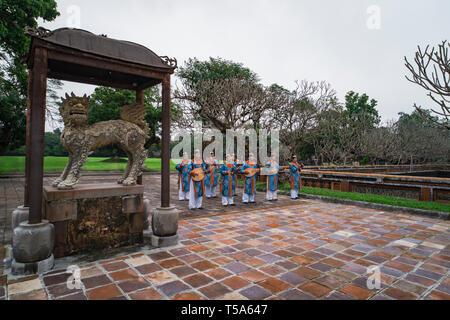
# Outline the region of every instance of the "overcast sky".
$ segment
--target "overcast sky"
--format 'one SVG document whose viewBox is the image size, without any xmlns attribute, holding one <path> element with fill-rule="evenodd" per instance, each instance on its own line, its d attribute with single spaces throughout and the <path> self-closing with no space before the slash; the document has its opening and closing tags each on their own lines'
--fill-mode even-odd
<svg viewBox="0 0 450 320">
<path fill-rule="evenodd" d="M 68 26 L 76 26 L 98 34 L 106 34 L 110 38 L 133 41 L 146 46 L 158 54 L 176 57 L 180 66 L 190 57 L 196 57 L 202 60 L 212 57 L 220 57 L 242 63 L 258 74 L 264 84 L 278 83 L 289 89 L 295 89 L 295 80 L 326 80 L 336 90 L 341 101 L 349 90 L 367 94 L 378 101 L 378 108 L 383 120 L 396 119 L 399 112 L 411 112 L 414 101 L 426 107 L 431 105 L 425 91 L 404 78 L 407 71 L 404 65 L 404 56 L 412 59 L 417 46 L 436 45 L 443 40 L 448 40 L 450 29 L 450 0 L 320 0 L 316 1 L 290 0 L 92 0 L 60 0 L 57 7 L 61 15 L 53 22 L 40 22 L 41 26 L 51 29 Z M 73 91 L 78 94 L 91 93 L 95 87 L 65 82 L 62 92 Z"/>
</svg>

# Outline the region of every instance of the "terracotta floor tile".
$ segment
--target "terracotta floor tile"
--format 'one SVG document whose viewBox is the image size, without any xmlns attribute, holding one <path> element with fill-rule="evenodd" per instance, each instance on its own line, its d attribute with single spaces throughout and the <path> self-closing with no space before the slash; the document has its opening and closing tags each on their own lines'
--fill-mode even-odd
<svg viewBox="0 0 450 320">
<path fill-rule="evenodd" d="M 436 290 L 434 290 L 428 295 L 427 295 L 426 299 L 429 300 L 450 300 L 450 295 Z"/>
<path fill-rule="evenodd" d="M 238 276 L 235 276 L 222 280 L 221 284 L 222 283 L 234 290 L 237 290 L 249 285 L 250 283 L 250 282 Z"/>
<path fill-rule="evenodd" d="M 157 261 L 167 259 L 172 257 L 173 256 L 169 253 L 164 251 L 161 251 L 161 252 L 149 254 L 148 256 L 154 261 Z"/>
<path fill-rule="evenodd" d="M 129 294 L 130 298 L 134 300 L 159 300 L 163 298 L 161 294 L 156 290 L 153 288 L 150 288 L 142 290 Z"/>
<path fill-rule="evenodd" d="M 174 268 L 170 270 L 173 273 L 179 277 L 183 278 L 184 277 L 197 273 L 198 271 L 188 266 L 184 266 L 186 265 L 183 266 Z"/>
<path fill-rule="evenodd" d="M 44 289 L 40 289 L 36 290 L 30 291 L 23 293 L 19 293 L 14 295 L 10 295 L 9 298 L 11 300 L 47 300 L 48 298 L 47 294 Z"/>
<path fill-rule="evenodd" d="M 137 278 L 138 276 L 136 272 L 131 269 L 127 269 L 118 271 L 114 272 L 112 272 L 108 275 L 115 281 L 120 281 L 128 279 Z"/>
<path fill-rule="evenodd" d="M 224 269 L 220 268 L 216 268 L 216 269 L 209 270 L 205 272 L 208 275 L 213 278 L 217 280 L 220 280 L 227 277 L 232 275 L 232 274 Z"/>
<path fill-rule="evenodd" d="M 269 278 L 269 276 L 261 272 L 255 270 L 251 270 L 240 274 L 240 278 L 241 277 L 245 279 L 256 283 L 264 280 L 268 278 Z"/>
<path fill-rule="evenodd" d="M 190 289 L 190 287 L 178 280 L 171 282 L 158 286 L 158 289 L 168 296 L 172 296 L 186 290 Z"/>
<path fill-rule="evenodd" d="M 271 292 L 259 286 L 255 285 L 248 288 L 241 290 L 239 293 L 248 299 L 253 300 L 260 300 L 265 299 L 271 296 L 272 294 Z"/>
<path fill-rule="evenodd" d="M 316 297 L 320 298 L 326 295 L 331 292 L 331 289 L 316 282 L 309 282 L 297 287 L 302 291 L 313 295 Z"/>
<path fill-rule="evenodd" d="M 86 289 L 95 288 L 93 287 L 103 286 L 112 282 L 111 281 L 106 275 L 97 275 L 99 276 L 88 277 L 90 278 L 81 279 Z"/>
<path fill-rule="evenodd" d="M 176 267 L 182 266 L 186 264 L 180 260 L 175 258 L 170 258 L 172 259 L 162 260 L 164 261 L 159 261 L 158 264 L 162 267 L 166 269 L 170 269 Z"/>
<path fill-rule="evenodd" d="M 141 274 L 145 275 L 156 272 L 157 271 L 161 271 L 162 269 L 162 267 L 156 263 L 149 263 L 151 264 L 147 264 L 136 267 L 136 268 Z"/>
<path fill-rule="evenodd" d="M 312 269 L 307 267 L 302 267 L 297 269 L 292 271 L 292 272 L 296 273 L 301 276 L 308 279 L 313 279 L 323 275 L 323 273 L 317 270 Z"/>
<path fill-rule="evenodd" d="M 201 261 L 191 264 L 191 267 L 197 270 L 202 271 L 203 271 L 211 269 L 216 268 L 217 266 L 216 264 L 209 262 L 211 261 L 203 260 L 205 261 Z"/>
<path fill-rule="evenodd" d="M 117 261 L 119 262 L 115 262 L 102 265 L 105 270 L 109 272 L 116 271 L 121 269 L 125 269 L 129 267 L 126 263 L 122 261 Z"/>
<path fill-rule="evenodd" d="M 121 293 L 117 287 L 113 284 L 109 284 L 111 285 L 104 286 L 89 290 L 87 292 L 89 299 L 94 300 L 104 300 L 119 296 L 121 295 Z"/>
<path fill-rule="evenodd" d="M 201 287 L 213 281 L 213 279 L 209 277 L 199 273 L 187 277 L 182 280 L 194 288 L 196 288 Z"/>
<path fill-rule="evenodd" d="M 327 258 L 320 261 L 321 262 L 327 264 L 334 267 L 340 267 L 344 265 L 345 265 L 345 263 L 341 261 L 331 258 Z"/>
<path fill-rule="evenodd" d="M 414 294 L 407 292 L 404 291 L 397 288 L 391 287 L 390 287 L 383 291 L 383 294 L 391 297 L 395 299 L 402 300 L 416 300 L 417 298 Z"/>
<path fill-rule="evenodd" d="M 168 282 L 174 281 L 176 278 L 168 272 L 166 271 L 156 271 L 156 272 L 148 274 L 145 278 L 150 281 L 153 285 L 159 285 Z"/>
<path fill-rule="evenodd" d="M 134 279 L 126 280 L 118 283 L 117 285 L 126 293 L 135 291 L 146 288 L 150 286 L 150 283 L 148 282 L 143 278 L 136 278 Z"/>
<path fill-rule="evenodd" d="M 95 266 L 92 267 L 80 270 L 80 277 L 83 278 L 81 279 L 103 274 L 104 272 L 99 268 Z"/>
<path fill-rule="evenodd" d="M 11 295 L 37 290 L 43 288 L 40 279 L 36 278 L 36 279 L 15 283 L 8 286 L 8 294 Z"/>
<path fill-rule="evenodd" d="M 206 300 L 198 294 L 197 293 L 189 292 L 185 292 L 187 293 L 182 293 L 174 296 L 172 299 L 173 300 Z"/>
<path fill-rule="evenodd" d="M 340 291 L 344 293 L 354 297 L 360 300 L 365 300 L 371 297 L 373 293 L 373 292 L 366 289 L 361 288 L 352 284 L 347 284 L 347 285 L 343 287 Z"/>
<path fill-rule="evenodd" d="M 270 278 L 258 284 L 260 286 L 268 290 L 274 294 L 276 294 L 284 291 L 292 287 L 291 286 L 291 285 L 278 279 L 274 278 Z"/>
</svg>

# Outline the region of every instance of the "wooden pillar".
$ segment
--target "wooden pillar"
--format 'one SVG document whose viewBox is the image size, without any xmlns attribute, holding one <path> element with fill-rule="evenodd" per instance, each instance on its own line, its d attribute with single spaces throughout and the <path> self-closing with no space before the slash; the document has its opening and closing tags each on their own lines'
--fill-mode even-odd
<svg viewBox="0 0 450 320">
<path fill-rule="evenodd" d="M 140 104 L 144 104 L 144 90 L 138 89 L 140 90 L 136 90 L 136 103 Z M 142 185 L 143 183 L 143 177 L 141 173 L 137 178 L 137 183 L 138 185 Z"/>
<path fill-rule="evenodd" d="M 34 59 L 32 67 L 29 73 L 30 81 L 30 89 L 32 90 L 27 93 L 30 101 L 30 107 L 29 128 L 30 134 L 27 149 L 29 157 L 33 161 L 29 161 L 28 193 L 30 209 L 29 214 L 29 224 L 41 223 L 42 213 L 43 181 L 43 166 L 44 144 L 45 118 L 47 79 L 47 53 L 46 49 L 36 47 L 34 54 Z"/>
<path fill-rule="evenodd" d="M 26 125 L 26 141 L 25 172 L 24 195 L 24 207 L 30 207 L 29 192 L 30 166 L 31 164 L 31 143 L 30 138 L 31 140 L 30 133 L 31 135 L 30 129 L 31 105 L 30 101 L 31 85 L 31 73 L 30 71 L 28 77 L 27 98 L 27 102 Z"/>
<path fill-rule="evenodd" d="M 162 147 L 161 170 L 161 207 L 165 208 L 170 206 L 170 119 L 171 121 L 170 110 L 171 99 L 170 94 L 170 74 L 166 74 L 163 79 L 162 84 Z"/>
</svg>

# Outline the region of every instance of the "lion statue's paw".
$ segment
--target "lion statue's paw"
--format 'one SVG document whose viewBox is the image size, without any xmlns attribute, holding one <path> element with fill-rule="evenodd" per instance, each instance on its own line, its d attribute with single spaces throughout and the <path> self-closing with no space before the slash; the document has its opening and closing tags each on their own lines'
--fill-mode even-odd
<svg viewBox="0 0 450 320">
<path fill-rule="evenodd" d="M 118 185 L 119 184 L 122 184 L 124 180 L 122 177 L 121 179 L 117 180 Z"/>
<path fill-rule="evenodd" d="M 60 190 L 70 190 L 74 188 L 74 185 L 77 183 L 70 183 L 63 181 L 62 182 L 58 184 L 57 188 Z"/>
<path fill-rule="evenodd" d="M 137 185 L 136 184 L 136 180 L 131 178 L 126 178 L 128 179 L 123 180 L 122 185 L 127 186 Z"/>
<path fill-rule="evenodd" d="M 63 181 L 60 179 L 55 180 L 52 184 L 52 186 L 56 188 L 57 186 L 58 188 L 58 185 Z"/>
</svg>

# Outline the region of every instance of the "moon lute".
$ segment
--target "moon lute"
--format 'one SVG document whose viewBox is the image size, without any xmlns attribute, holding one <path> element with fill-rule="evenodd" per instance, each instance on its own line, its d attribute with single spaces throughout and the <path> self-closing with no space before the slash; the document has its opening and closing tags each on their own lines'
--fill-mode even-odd
<svg viewBox="0 0 450 320">
<path fill-rule="evenodd" d="M 202 168 L 196 168 L 191 171 L 192 179 L 197 182 L 201 181 L 205 179 L 205 173 Z"/>
</svg>

